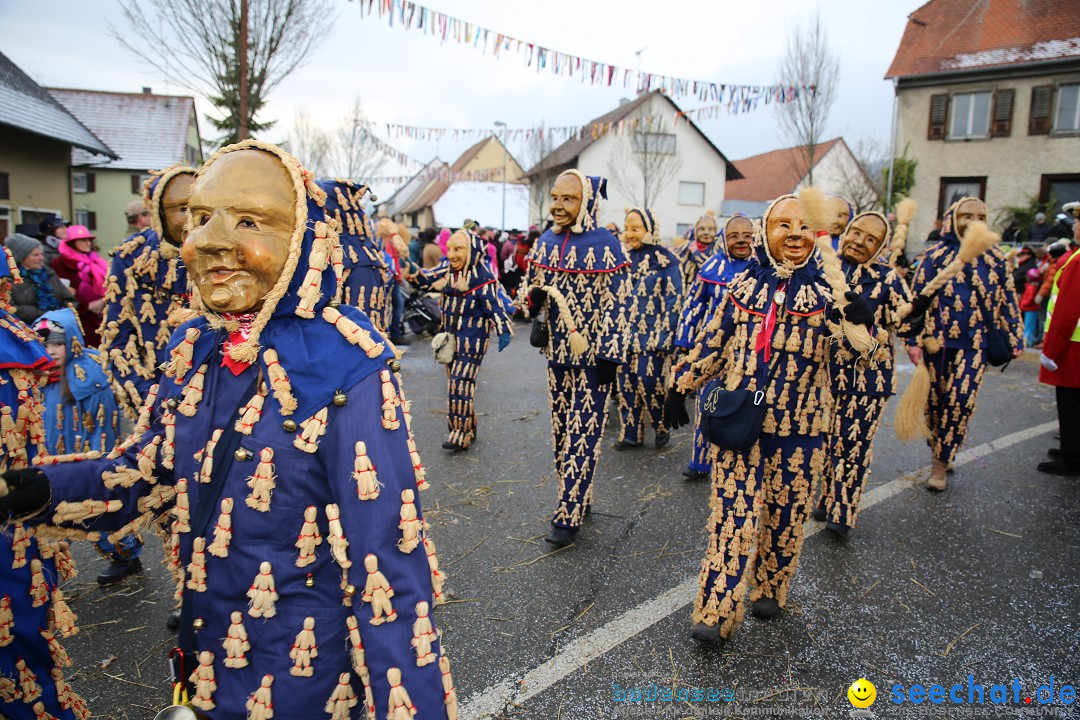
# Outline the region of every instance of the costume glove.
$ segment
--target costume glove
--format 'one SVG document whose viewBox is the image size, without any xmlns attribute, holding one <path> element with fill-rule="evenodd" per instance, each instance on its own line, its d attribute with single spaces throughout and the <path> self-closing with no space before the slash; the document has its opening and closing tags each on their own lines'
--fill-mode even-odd
<svg viewBox="0 0 1080 720">
<path fill-rule="evenodd" d="M 912 310 L 907 319 L 909 322 L 919 318 L 923 317 L 933 302 L 933 297 L 920 294 L 915 296 L 912 302 Z"/>
<path fill-rule="evenodd" d="M 619 364 L 609 360 L 603 359 L 598 359 L 597 366 L 597 383 L 602 386 L 609 385 L 615 381 Z"/>
<path fill-rule="evenodd" d="M 504 350 L 510 343 L 511 337 L 509 332 L 504 332 L 498 336 L 498 351 L 500 352 Z"/>
<path fill-rule="evenodd" d="M 860 324 L 869 327 L 873 324 L 874 318 L 874 313 L 868 302 L 857 293 L 849 290 L 844 294 L 849 303 L 843 310 L 844 318 L 849 322 L 856 324 Z"/>
<path fill-rule="evenodd" d="M 531 318 L 535 317 L 540 311 L 547 298 L 547 292 L 540 287 L 534 287 L 530 289 L 528 297 L 528 305 Z"/>
<path fill-rule="evenodd" d="M 6 485 L 7 492 L 0 499 L 0 519 L 12 518 L 27 519 L 44 515 L 48 510 L 51 499 L 51 490 L 48 479 L 41 470 L 33 468 L 20 470 L 9 470 L 2 475 L 3 481 L 0 485 Z"/>
<path fill-rule="evenodd" d="M 689 424 L 690 420 L 686 405 L 687 395 L 672 388 L 668 392 L 665 403 L 665 417 L 664 422 L 669 428 L 676 429 Z"/>
</svg>

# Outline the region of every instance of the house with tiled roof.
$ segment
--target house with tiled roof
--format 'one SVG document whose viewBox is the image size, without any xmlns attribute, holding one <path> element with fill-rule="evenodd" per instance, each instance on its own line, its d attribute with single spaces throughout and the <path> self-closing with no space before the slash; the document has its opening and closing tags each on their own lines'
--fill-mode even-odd
<svg viewBox="0 0 1080 720">
<path fill-rule="evenodd" d="M 104 141 L 4 55 L 0 52 L 0 240 L 13 232 L 16 225 L 26 223 L 35 225 L 49 215 L 59 215 L 68 220 L 72 209 L 69 188 L 69 170 L 73 148 L 104 160 L 116 155 Z"/>
<path fill-rule="evenodd" d="M 904 33 L 886 77 L 894 82 L 897 107 L 896 155 L 904 153 L 917 161 L 912 194 L 920 208 L 912 229 L 912 241 L 926 236 L 934 222 L 954 199 L 968 194 L 987 201 L 993 221 L 1005 206 L 1024 206 L 1037 197 L 1051 218 L 1065 202 L 1080 199 L 1080 8 L 1074 0 L 931 0 L 910 15 Z"/>
<path fill-rule="evenodd" d="M 202 163 L 201 140 L 193 97 L 154 94 L 146 87 L 140 94 L 79 89 L 47 88 L 50 94 L 113 149 L 117 157 L 113 159 L 98 157 L 76 147 L 71 153 L 71 189 L 73 221 L 88 226 L 103 249 L 110 249 L 120 243 L 130 232 L 125 216 L 125 206 L 140 197 L 151 170 L 163 169 L 179 162 L 196 167 Z"/>
<path fill-rule="evenodd" d="M 598 175 L 608 178 L 608 200 L 601 205 L 600 218 L 602 224 L 613 222 L 621 228 L 626 207 L 648 204 L 657 216 L 662 236 L 666 238 L 682 237 L 698 218 L 710 209 L 719 212 L 725 198 L 725 182 L 742 178 L 739 171 L 670 97 L 657 90 L 641 94 L 587 123 L 582 133 L 562 143 L 529 170 L 525 177 L 534 185 L 532 221 L 538 223 L 548 219 L 548 193 L 558 174 L 567 169 L 576 169 L 588 175 Z"/>
<path fill-rule="evenodd" d="M 492 134 L 471 146 L 451 165 L 436 159 L 427 164 L 380 207 L 380 213 L 415 228 L 439 227 L 456 227 L 456 211 L 444 217 L 437 216 L 436 207 L 453 184 L 461 182 L 468 183 L 468 189 L 454 194 L 458 198 L 478 193 L 484 198 L 497 191 L 501 196 L 504 174 L 507 184 L 520 184 L 524 171 L 496 134 Z M 485 225 L 495 227 L 501 223 L 501 204 L 499 211 L 482 216 L 478 213 L 470 216 Z M 442 207 L 455 207 L 461 203 L 455 200 L 448 204 L 443 202 Z M 520 190 L 511 190 L 516 198 Z"/>
<path fill-rule="evenodd" d="M 815 146 L 812 165 L 806 146 L 783 148 L 735 161 L 734 164 L 743 177 L 726 182 L 725 198 L 721 215 L 727 217 L 739 212 L 755 218 L 763 215 L 769 203 L 779 196 L 796 192 L 811 183 L 827 194 L 845 196 L 859 212 L 877 206 L 879 199 L 875 184 L 842 137 L 820 142 Z"/>
</svg>

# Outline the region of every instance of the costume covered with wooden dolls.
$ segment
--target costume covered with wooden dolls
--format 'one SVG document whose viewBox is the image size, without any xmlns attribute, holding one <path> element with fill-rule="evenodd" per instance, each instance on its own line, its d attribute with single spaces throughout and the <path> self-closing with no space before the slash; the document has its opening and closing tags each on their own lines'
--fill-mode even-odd
<svg viewBox="0 0 1080 720">
<path fill-rule="evenodd" d="M 0 717 L 19 720 L 53 717 L 59 720 L 84 720 L 91 715 L 85 704 L 64 678 L 63 668 L 72 664 L 60 641 L 78 632 L 75 616 L 66 603 L 59 585 L 77 574 L 67 544 L 44 528 L 39 528 L 25 516 L 30 515 L 0 508 Z M 0 257 L 0 293 L 4 301 L 0 313 L 0 448 L 0 470 L 24 469 L 45 451 L 44 405 L 38 387 L 39 376 L 55 366 L 40 341 L 40 337 L 6 309 L 12 280 L 19 279 L 7 249 Z M 34 510 L 48 503 L 47 491 L 29 501 Z M 0 480 L 0 504 L 8 490 L 6 482 Z"/>
<path fill-rule="evenodd" d="M 688 289 L 681 307 L 680 317 L 674 345 L 685 352 L 691 350 L 708 323 L 715 315 L 732 279 L 756 261 L 752 249 L 753 223 L 747 216 L 737 214 L 732 217 L 721 231 L 716 242 L 717 250 L 701 267 L 695 279 Z M 683 474 L 688 480 L 699 480 L 708 478 L 711 470 L 711 446 L 702 434 L 700 424 L 695 422 L 691 461 Z M 737 238 L 739 258 L 727 247 L 730 238 Z M 700 407 L 701 395 L 700 390 L 697 395 L 697 416 L 701 417 Z"/>
<path fill-rule="evenodd" d="M 460 230 L 452 235 L 448 243 L 448 258 L 435 268 L 421 271 L 408 279 L 419 288 L 431 288 L 439 292 L 443 334 L 436 338 L 452 346 L 445 351 L 447 361 L 449 435 L 442 448 L 452 450 L 466 450 L 476 438 L 477 423 L 474 405 L 478 374 L 492 335 L 497 336 L 499 352 L 510 342 L 513 310 L 511 300 L 491 272 L 487 259 L 486 244 L 477 236 L 468 230 Z"/>
<path fill-rule="evenodd" d="M 101 328 L 102 356 L 114 381 L 114 390 L 121 408 L 132 420 L 136 417 L 149 388 L 161 378 L 160 366 L 169 359 L 167 345 L 174 327 L 168 317 L 186 304 L 187 276 L 180 255 L 188 192 L 195 173 L 193 168 L 176 165 L 153 175 L 144 192 L 144 203 L 150 215 L 150 226 L 128 238 L 115 250 L 106 284 L 105 306 Z"/>
<path fill-rule="evenodd" d="M 708 524 L 709 538 L 693 612 L 694 636 L 705 641 L 722 642 L 731 637 L 743 617 L 748 592 L 755 616 L 774 618 L 784 606 L 804 538 L 803 524 L 811 508 L 811 490 L 826 472 L 827 460 L 823 442 L 830 426 L 827 345 L 837 328 L 826 320 L 833 310 L 831 291 L 814 252 L 814 237 L 804 220 L 800 200 L 790 195 L 773 201 L 762 220 L 766 240 L 756 249 L 757 261 L 731 282 L 727 293 L 692 350 L 674 370 L 673 403 L 686 423 L 685 396 L 710 384 L 706 392 L 740 390 L 761 391 L 767 408 L 759 435 L 747 451 L 720 448 L 712 470 L 713 494 Z M 868 314 L 865 303 L 856 299 L 847 305 L 849 319 Z"/>
<path fill-rule="evenodd" d="M 697 276 L 701 267 L 719 250 L 716 241 L 718 232 L 717 223 L 714 213 L 710 211 L 698 219 L 687 235 L 687 241 L 673 251 L 679 261 L 684 288 L 690 288 Z"/>
<path fill-rule="evenodd" d="M 382 247 L 382 242 L 374 233 L 372 225 L 363 210 L 363 204 L 368 188 L 347 180 L 321 180 L 317 183 L 327 195 L 326 214 L 337 221 L 339 237 L 343 253 L 343 261 L 341 303 L 361 309 L 381 332 L 386 332 L 389 327 L 392 313 L 392 292 L 394 285 L 394 276 Z"/>
<path fill-rule="evenodd" d="M 544 233 L 529 251 L 526 281 L 530 314 L 535 315 L 546 309 L 546 337 L 541 351 L 548 360 L 548 386 L 552 420 L 553 443 L 559 499 L 547 541 L 559 546 L 569 544 L 582 524 L 593 498 L 592 483 L 600 453 L 600 443 L 607 416 L 607 403 L 618 368 L 626 359 L 628 305 L 630 292 L 629 260 L 616 237 L 595 222 L 600 198 L 606 198 L 606 180 L 571 170 L 561 173 L 552 189 L 552 214 L 556 226 Z"/>
<path fill-rule="evenodd" d="M 199 665 L 189 667 L 197 708 L 209 718 L 284 718 L 310 720 L 349 716 L 343 709 L 356 702 L 352 716 L 446 718 L 438 636 L 421 622 L 425 642 L 415 642 L 415 629 L 434 599 L 433 570 L 418 492 L 427 485 L 410 428 L 409 407 L 395 375 L 399 362 L 363 312 L 336 302 L 342 249 L 323 211 L 324 193 L 293 156 L 273 146 L 249 140 L 218 151 L 200 170 L 191 193 L 191 222 L 182 252 L 192 280 L 192 302 L 203 314 L 179 327 L 169 345 L 171 362 L 159 386 L 150 392 L 131 436 L 106 458 L 85 456 L 45 467 L 45 473 L 8 473 L 5 479 L 17 488 L 5 500 L 16 505 L 44 483 L 53 495 L 47 514 L 51 523 L 123 534 L 165 515 L 179 538 L 171 553 L 185 580 L 179 643 Z"/>
<path fill-rule="evenodd" d="M 628 333 L 626 362 L 618 368 L 617 388 L 621 430 L 616 449 L 625 449 L 643 444 L 649 425 L 654 429 L 656 446 L 660 448 L 667 444 L 669 436 L 664 420 L 666 383 L 679 315 L 682 292 L 682 282 L 678 261 L 671 252 L 659 244 L 659 230 L 655 216 L 649 209 L 636 207 L 628 210 L 623 241 L 630 263 L 630 301 L 626 308 L 626 325 Z"/>
<path fill-rule="evenodd" d="M 1012 275 L 1002 250 L 993 246 L 967 264 L 927 301 L 919 297 L 925 304 L 916 306 L 915 317 L 925 310 L 923 330 L 908 341 L 909 347 L 921 347 L 925 364 L 930 376 L 930 390 L 926 416 L 934 464 L 927 488 L 942 491 L 947 487 L 946 472 L 966 439 L 969 421 L 975 410 L 977 395 L 988 360 L 988 347 L 993 332 L 1015 356 L 1023 347 L 1022 329 Z M 965 197 L 955 202 L 944 215 L 940 240 L 927 248 L 911 282 L 911 292 L 917 296 L 958 256 L 963 235 L 969 224 L 986 221 L 986 206 L 980 199 Z"/>
<path fill-rule="evenodd" d="M 877 211 L 857 214 L 840 238 L 841 265 L 848 284 L 866 300 L 874 313 L 873 331 L 878 345 L 868 357 L 862 357 L 846 341 L 830 344 L 831 391 L 835 401 L 832 427 L 826 441 L 829 458 L 829 470 L 823 483 L 820 501 L 813 514 L 816 519 L 826 521 L 829 530 L 842 535 L 855 527 L 860 498 L 869 476 L 873 445 L 887 400 L 895 393 L 894 362 L 894 340 L 904 326 L 901 310 L 911 299 L 910 291 L 894 269 L 884 258 L 889 249 L 891 232 L 886 217 Z"/>
</svg>

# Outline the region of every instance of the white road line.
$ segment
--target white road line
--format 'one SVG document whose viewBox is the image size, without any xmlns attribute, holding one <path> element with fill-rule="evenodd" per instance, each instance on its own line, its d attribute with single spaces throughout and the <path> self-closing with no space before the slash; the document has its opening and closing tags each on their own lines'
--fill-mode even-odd
<svg viewBox="0 0 1080 720">
<path fill-rule="evenodd" d="M 522 675 L 508 677 L 467 698 L 458 708 L 462 720 L 476 720 L 501 713 L 509 702 L 522 703 L 550 688 L 594 659 L 613 649 L 691 603 L 698 586 L 698 577 L 694 576 L 656 597 L 633 608 L 606 624 L 569 643 L 553 657 Z M 960 452 L 952 465 L 957 467 L 1056 429 L 1058 424 L 1056 420 L 1018 431 Z M 860 510 L 865 510 L 890 498 L 907 488 L 928 471 L 928 467 L 901 476 L 865 492 L 860 503 Z M 808 538 L 824 529 L 824 523 L 811 522 L 805 533 Z"/>
</svg>

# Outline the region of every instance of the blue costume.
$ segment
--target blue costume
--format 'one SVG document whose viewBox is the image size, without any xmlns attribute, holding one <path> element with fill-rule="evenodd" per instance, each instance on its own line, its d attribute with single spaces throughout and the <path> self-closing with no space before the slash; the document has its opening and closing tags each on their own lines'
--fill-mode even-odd
<svg viewBox="0 0 1080 720">
<path fill-rule="evenodd" d="M 326 214 L 336 220 L 343 253 L 342 289 L 340 299 L 343 304 L 356 307 L 363 311 L 381 332 L 386 332 L 391 320 L 394 279 L 386 254 L 381 250 L 381 244 L 362 209 L 363 198 L 369 188 L 344 180 L 321 180 L 318 184 L 327 193 Z"/>
<path fill-rule="evenodd" d="M 444 447 L 451 449 L 467 449 L 476 438 L 477 426 L 474 404 L 478 373 L 493 333 L 498 339 L 500 352 L 510 340 L 512 307 L 511 301 L 491 272 L 487 259 L 486 245 L 478 236 L 462 229 L 454 235 L 467 237 L 469 241 L 469 255 L 465 269 L 460 272 L 452 270 L 445 259 L 435 268 L 420 271 L 411 281 L 419 287 L 439 290 L 443 331 L 453 336 L 454 349 L 452 360 L 447 364 L 449 437 Z"/>
<path fill-rule="evenodd" d="M 951 279 L 936 294 L 926 314 L 922 332 L 907 343 L 922 345 L 926 353 L 924 360 L 930 375 L 931 384 L 927 414 L 927 423 L 932 435 L 929 442 L 935 459 L 947 464 L 952 463 L 964 442 L 986 366 L 985 355 L 989 331 L 994 327 L 1006 332 L 1013 350 L 1023 348 L 1022 329 L 1012 275 L 1002 252 L 995 246 L 972 262 L 966 263 L 960 273 Z M 960 242 L 953 226 L 955 212 L 962 203 L 973 198 L 962 198 L 953 204 L 944 215 L 941 240 L 927 248 L 911 282 L 912 293 L 918 295 L 927 284 L 956 257 Z"/>
<path fill-rule="evenodd" d="M 557 528 L 579 529 L 593 499 L 592 481 L 597 466 L 611 385 L 598 382 L 598 363 L 605 362 L 620 366 L 626 359 L 627 331 L 625 321 L 630 292 L 629 261 L 619 241 L 606 229 L 595 225 L 599 199 L 606 196 L 606 180 L 570 170 L 581 182 L 583 193 L 581 208 L 574 226 L 557 233 L 549 230 L 540 237 L 529 252 L 525 288 L 549 288 L 546 298 L 548 341 L 541 351 L 548 360 L 548 381 L 556 475 L 559 485 L 559 502 L 551 523 Z M 530 307 L 534 314 L 541 308 Z"/>
<path fill-rule="evenodd" d="M 803 525 L 810 510 L 810 490 L 825 472 L 824 434 L 828 431 L 829 390 L 826 346 L 833 332 L 825 320 L 831 296 L 814 252 L 798 266 L 775 261 L 764 241 L 756 249 L 757 260 L 731 282 L 717 312 L 694 347 L 675 370 L 676 387 L 682 392 L 697 391 L 716 378 L 728 389 L 764 390 L 768 408 L 760 437 L 748 451 L 719 449 L 712 473 L 714 496 L 708 523 L 709 539 L 700 574 L 700 588 L 694 604 L 693 622 L 716 629 L 720 638 L 730 638 L 743 618 L 747 591 L 752 601 L 769 598 L 783 608 L 804 537 Z M 764 229 L 775 205 L 794 196 L 782 196 L 772 204 L 761 221 Z"/>
<path fill-rule="evenodd" d="M 897 273 L 883 258 L 888 253 L 890 234 L 887 219 L 878 212 L 866 212 L 855 216 L 848 228 L 861 218 L 874 217 L 881 221 L 885 234 L 877 253 L 863 263 L 855 263 L 841 256 L 841 263 L 848 285 L 868 302 L 875 315 L 874 327 L 877 348 L 867 357 L 861 357 L 844 342 L 833 343 L 830 347 L 831 389 L 836 402 L 831 429 L 827 438 L 830 467 L 822 487 L 818 516 L 842 528 L 854 529 L 862 492 L 869 478 L 873 444 L 884 408 L 890 396 L 895 393 L 894 362 L 894 340 L 899 333 L 907 329 L 899 314 L 900 308 L 911 300 L 910 291 Z"/>
<path fill-rule="evenodd" d="M 684 288 L 690 288 L 704 263 L 718 252 L 718 243 L 715 239 L 712 243 L 699 243 L 696 238 L 696 232 L 693 227 L 688 233 L 686 243 L 676 248 L 673 253 L 679 261 Z M 715 222 L 710 210 L 710 215 L 703 216 L 698 222 L 705 217 L 711 218 Z"/>
<path fill-rule="evenodd" d="M 701 267 L 687 294 L 683 303 L 675 341 L 675 346 L 687 351 L 694 347 L 699 336 L 716 313 L 732 279 L 756 261 L 754 254 L 742 259 L 730 257 L 726 248 L 726 228 L 721 230 L 717 239 L 713 244 L 718 249 Z M 712 464 L 710 458 L 711 451 L 709 443 L 703 437 L 699 423 L 695 423 L 691 462 L 688 466 L 688 477 L 696 478 L 710 473 Z M 700 417 L 701 392 L 697 396 L 697 416 Z"/>
<path fill-rule="evenodd" d="M 652 212 L 644 208 L 632 208 L 628 213 L 637 213 L 647 232 L 641 247 L 626 250 L 630 260 L 630 301 L 626 308 L 625 324 L 628 330 L 627 360 L 619 368 L 617 380 L 619 410 L 621 423 L 620 443 L 629 446 L 643 443 L 647 427 L 651 424 L 657 436 L 658 448 L 666 442 L 667 430 L 664 421 L 664 407 L 666 384 L 682 292 L 682 282 L 678 261 L 670 251 L 659 245 L 659 234 Z"/>
<path fill-rule="evenodd" d="M 63 598 L 59 584 L 75 576 L 75 569 L 66 542 L 60 542 L 45 529 L 0 517 L 0 716 L 12 720 L 31 720 L 46 712 L 59 720 L 85 719 L 90 716 L 83 700 L 74 693 L 63 677 L 62 667 L 71 663 L 59 640 L 76 633 L 75 618 Z M 0 309 L 0 443 L 3 449 L 0 471 L 25 468 L 44 450 L 45 433 L 42 402 L 37 383 L 39 375 L 54 364 L 39 341 L 39 337 L 5 309 Z M 6 262 L 1 262 L 0 277 L 6 282 L 14 277 Z"/>
<path fill-rule="evenodd" d="M 136 417 L 148 390 L 160 377 L 160 365 L 168 360 L 167 346 L 173 327 L 168 321 L 169 315 L 185 306 L 187 295 L 187 275 L 178 251 L 179 239 L 174 239 L 175 244 L 163 240 L 167 231 L 162 215 L 161 198 L 168 183 L 179 175 L 196 173 L 193 168 L 176 165 L 156 174 L 144 193 L 144 201 L 149 211 L 151 226 L 130 237 L 115 250 L 106 285 L 105 304 L 101 329 L 102 347 L 113 382 L 115 394 L 121 408 L 132 420 Z"/>
<path fill-rule="evenodd" d="M 174 551 L 185 577 L 180 642 L 200 658 L 192 678 L 196 708 L 213 720 L 270 717 L 310 720 L 361 715 L 422 720 L 445 718 L 456 697 L 444 690 L 440 643 L 428 615 L 434 596 L 435 550 L 426 537 L 417 491 L 427 485 L 409 425 L 408 407 L 395 376 L 399 362 L 367 317 L 356 308 L 331 305 L 340 283 L 334 260 L 342 250 L 322 208 L 325 196 L 294 157 L 273 146 L 249 140 L 223 149 L 202 167 L 191 196 L 196 200 L 202 176 L 213 172 L 216 160 L 236 151 L 268 152 L 290 178 L 298 213 L 282 275 L 256 311 L 219 315 L 207 307 L 194 287 L 192 301 L 204 314 L 180 326 L 170 342 L 170 364 L 156 392 L 150 392 L 131 437 L 108 457 L 60 463 L 45 470 L 53 491 L 52 522 L 126 533 L 168 512 L 179 544 Z"/>
</svg>

